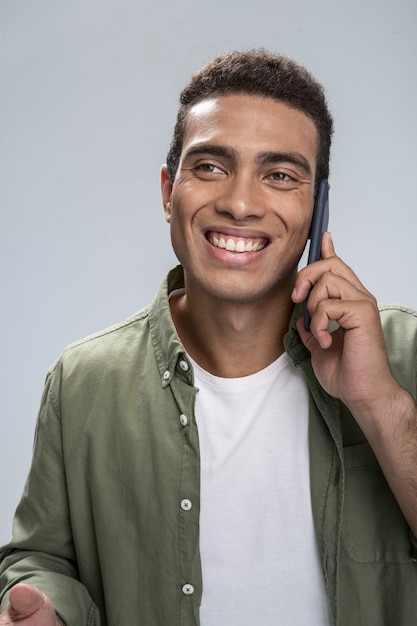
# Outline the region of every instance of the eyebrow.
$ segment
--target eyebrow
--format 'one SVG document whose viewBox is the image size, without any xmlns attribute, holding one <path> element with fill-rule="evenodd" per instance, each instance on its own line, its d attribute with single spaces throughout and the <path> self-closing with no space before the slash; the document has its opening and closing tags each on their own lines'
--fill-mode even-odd
<svg viewBox="0 0 417 626">
<path fill-rule="evenodd" d="M 300 153 L 291 151 L 289 152 L 271 151 L 263 152 L 256 156 L 256 161 L 261 164 L 274 163 L 281 163 L 285 162 L 290 163 L 298 167 L 303 170 L 306 175 L 311 176 L 312 172 L 311 166 L 308 160 Z"/>
<path fill-rule="evenodd" d="M 260 152 L 256 157 L 256 162 L 261 165 L 271 163 L 291 163 L 304 171 L 305 175 L 312 176 L 312 169 L 308 160 L 300 153 L 292 151 L 287 152 L 275 151 Z M 203 143 L 190 148 L 184 155 L 184 161 L 202 154 L 207 154 L 231 159 L 237 161 L 238 159 L 238 153 L 234 148 L 217 144 Z"/>
<path fill-rule="evenodd" d="M 190 148 L 191 149 L 187 150 L 184 156 L 184 161 L 190 158 L 198 156 L 202 154 L 209 154 L 215 156 L 230 158 L 236 160 L 238 159 L 237 151 L 230 147 L 217 144 L 203 143 Z"/>
</svg>

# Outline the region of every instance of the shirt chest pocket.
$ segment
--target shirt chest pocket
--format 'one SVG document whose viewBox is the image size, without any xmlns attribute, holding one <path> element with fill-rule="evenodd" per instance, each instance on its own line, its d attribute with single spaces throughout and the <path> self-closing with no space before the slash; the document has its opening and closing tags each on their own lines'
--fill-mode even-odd
<svg viewBox="0 0 417 626">
<path fill-rule="evenodd" d="M 378 464 L 375 455 L 367 442 L 357 445 L 344 448 L 344 454 L 346 474 L 345 485 L 345 501 L 342 528 L 342 544 L 347 555 L 353 560 L 360 563 L 381 562 L 410 562 L 412 549 L 408 526 Z"/>
</svg>

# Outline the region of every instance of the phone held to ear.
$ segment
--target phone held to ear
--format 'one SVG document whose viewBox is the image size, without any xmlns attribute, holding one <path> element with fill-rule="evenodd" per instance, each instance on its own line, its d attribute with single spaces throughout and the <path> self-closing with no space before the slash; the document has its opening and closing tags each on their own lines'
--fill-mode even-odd
<svg viewBox="0 0 417 626">
<path fill-rule="evenodd" d="M 316 193 L 312 220 L 309 237 L 310 239 L 310 245 L 308 259 L 308 264 L 318 261 L 320 259 L 322 235 L 328 229 L 329 215 L 329 185 L 327 179 L 321 179 L 318 184 Z M 311 317 L 307 309 L 308 296 L 304 302 L 304 323 L 306 331 L 310 329 Z"/>
</svg>

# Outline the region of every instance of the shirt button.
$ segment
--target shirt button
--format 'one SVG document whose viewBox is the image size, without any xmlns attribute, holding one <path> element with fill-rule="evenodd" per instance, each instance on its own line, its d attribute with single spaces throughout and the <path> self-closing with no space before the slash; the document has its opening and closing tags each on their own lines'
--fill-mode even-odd
<svg viewBox="0 0 417 626">
<path fill-rule="evenodd" d="M 181 508 L 185 511 L 189 511 L 192 507 L 192 502 L 188 499 L 183 499 L 180 504 Z"/>
<path fill-rule="evenodd" d="M 191 595 L 194 593 L 194 589 L 193 585 L 189 584 L 185 584 L 184 586 L 183 584 L 182 590 L 185 595 Z"/>
<path fill-rule="evenodd" d="M 163 378 L 164 380 L 168 380 L 170 378 L 170 374 L 169 370 L 166 370 L 163 374 Z"/>
<path fill-rule="evenodd" d="M 179 363 L 180 367 L 184 372 L 188 371 L 189 367 L 188 363 L 184 360 L 180 360 Z"/>
<path fill-rule="evenodd" d="M 181 414 L 180 417 L 180 422 L 182 426 L 186 426 L 188 423 L 188 419 L 186 415 L 185 414 Z"/>
</svg>

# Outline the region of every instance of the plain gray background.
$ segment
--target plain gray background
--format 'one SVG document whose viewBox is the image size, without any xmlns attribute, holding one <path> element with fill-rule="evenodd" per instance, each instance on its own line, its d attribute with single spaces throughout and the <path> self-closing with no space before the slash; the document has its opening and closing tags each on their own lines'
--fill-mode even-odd
<svg viewBox="0 0 417 626">
<path fill-rule="evenodd" d="M 306 65 L 326 87 L 336 126 L 331 173 L 331 229 L 338 251 L 381 302 L 399 302 L 417 308 L 415 269 L 417 265 L 416 220 L 417 0 L 307 0 L 242 2 L 227 0 L 165 2 L 154 0 L 148 4 L 132 0 L 0 0 L 0 186 L 1 324 L 0 465 L 1 487 L 0 543 L 9 539 L 12 515 L 19 498 L 29 466 L 36 416 L 46 371 L 66 344 L 125 318 L 152 299 L 166 270 L 174 263 L 159 194 L 159 168 L 164 161 L 173 126 L 179 91 L 195 69 L 219 52 L 258 45 L 290 55 Z"/>
</svg>

